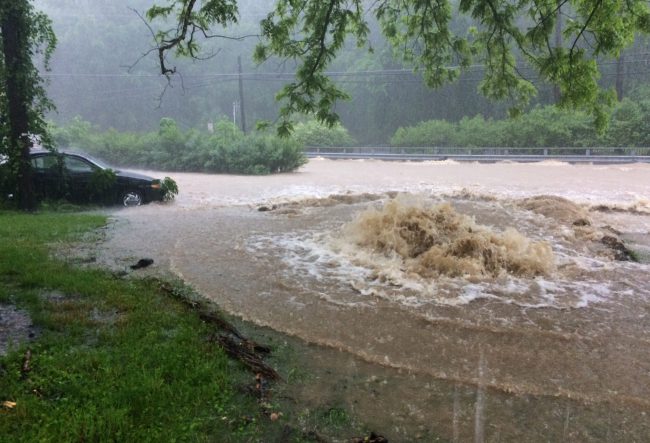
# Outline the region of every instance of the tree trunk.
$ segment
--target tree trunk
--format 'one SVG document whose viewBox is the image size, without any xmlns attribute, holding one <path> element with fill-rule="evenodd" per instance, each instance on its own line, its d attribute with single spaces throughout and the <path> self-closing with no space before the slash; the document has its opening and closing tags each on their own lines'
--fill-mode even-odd
<svg viewBox="0 0 650 443">
<path fill-rule="evenodd" d="M 9 158 L 14 160 L 12 166 L 17 172 L 17 179 L 16 188 L 19 207 L 25 210 L 33 210 L 35 206 L 35 199 L 32 181 L 32 170 L 29 156 L 32 143 L 29 133 L 29 113 L 28 108 L 32 101 L 31 87 L 28 82 L 31 66 L 29 57 L 30 53 L 28 38 L 26 0 L 11 1 L 4 9 L 0 22 L 0 28 L 2 35 L 2 48 L 4 59 L 5 71 L 7 110 L 7 120 L 9 124 L 9 147 L 11 154 Z"/>
</svg>

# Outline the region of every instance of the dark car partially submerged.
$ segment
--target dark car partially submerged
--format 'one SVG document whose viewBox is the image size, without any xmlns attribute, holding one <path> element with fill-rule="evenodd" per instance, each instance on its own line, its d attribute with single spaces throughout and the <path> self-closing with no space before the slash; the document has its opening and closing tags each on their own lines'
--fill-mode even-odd
<svg viewBox="0 0 650 443">
<path fill-rule="evenodd" d="M 51 151 L 39 149 L 33 149 L 30 154 L 33 173 L 33 179 L 34 191 L 40 199 L 66 199 L 70 201 L 82 203 L 91 202 L 109 204 L 117 203 L 126 206 L 136 206 L 153 201 L 162 201 L 165 197 L 162 181 L 145 175 L 129 171 L 112 169 L 104 163 L 85 154 L 67 151 Z"/>
</svg>

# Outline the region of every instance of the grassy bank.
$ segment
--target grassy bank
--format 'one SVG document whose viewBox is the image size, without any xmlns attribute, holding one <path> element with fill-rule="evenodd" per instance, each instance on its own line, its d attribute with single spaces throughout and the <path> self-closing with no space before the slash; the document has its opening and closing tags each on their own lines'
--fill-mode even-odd
<svg viewBox="0 0 650 443">
<path fill-rule="evenodd" d="M 201 320 L 186 304 L 160 290 L 160 283 L 153 280 L 120 279 L 105 271 L 78 268 L 51 258 L 48 251 L 52 245 L 74 239 L 106 223 L 103 216 L 64 214 L 29 215 L 0 211 L 0 304 L 15 306 L 28 312 L 34 324 L 34 338 L 0 357 L 0 440 L 16 442 L 55 441 L 286 441 L 285 417 L 273 422 L 268 415 L 275 405 L 260 406 L 260 401 L 245 388 L 255 384 L 254 375 L 238 362 L 230 359 L 214 341 L 214 326 Z M 293 433 L 290 441 L 304 441 L 306 436 Z"/>
</svg>

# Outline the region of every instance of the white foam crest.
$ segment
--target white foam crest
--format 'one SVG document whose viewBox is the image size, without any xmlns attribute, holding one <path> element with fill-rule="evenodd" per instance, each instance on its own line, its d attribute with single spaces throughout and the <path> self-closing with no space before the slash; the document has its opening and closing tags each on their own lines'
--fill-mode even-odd
<svg viewBox="0 0 650 443">
<path fill-rule="evenodd" d="M 591 304 L 607 302 L 615 295 L 625 295 L 629 290 L 614 290 L 611 283 L 594 280 L 575 281 L 559 276 L 528 278 L 508 276 L 480 281 L 475 279 L 442 277 L 435 280 L 428 280 L 400 269 L 397 260 L 364 252 L 355 256 L 353 261 L 349 256 L 349 246 L 324 233 L 313 232 L 276 235 L 253 236 L 246 247 L 257 256 L 274 255 L 284 263 L 284 272 L 294 280 L 302 282 L 304 287 L 309 288 L 309 279 L 326 284 L 332 291 L 313 290 L 316 296 L 334 305 L 345 306 L 371 306 L 376 298 L 412 308 L 428 305 L 462 306 L 480 300 L 485 300 L 518 306 L 525 309 L 548 308 L 562 309 L 587 307 Z M 587 268 L 595 268 L 588 258 L 583 257 Z M 381 261 L 382 274 L 378 275 L 376 269 L 377 261 Z M 601 265 L 605 262 L 593 261 Z"/>
<path fill-rule="evenodd" d="M 570 163 L 565 161 L 552 159 L 548 159 L 550 160 L 543 160 L 535 163 L 535 165 L 539 166 L 566 167 L 572 167 L 574 166 Z"/>
</svg>

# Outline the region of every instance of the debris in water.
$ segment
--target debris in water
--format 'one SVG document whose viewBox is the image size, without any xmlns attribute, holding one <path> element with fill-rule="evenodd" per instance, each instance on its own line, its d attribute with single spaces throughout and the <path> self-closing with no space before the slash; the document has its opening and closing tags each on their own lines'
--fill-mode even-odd
<svg viewBox="0 0 650 443">
<path fill-rule="evenodd" d="M 250 369 L 258 373 L 271 380 L 281 380 L 280 375 L 270 366 L 264 362 L 262 357 L 250 347 L 247 343 L 225 335 L 217 335 L 214 339 L 224 350 L 227 354 L 241 362 Z"/>
<path fill-rule="evenodd" d="M 138 261 L 135 265 L 130 266 L 131 270 L 135 270 L 147 267 L 153 264 L 154 260 L 150 258 L 143 258 Z"/>
<path fill-rule="evenodd" d="M 632 252 L 625 246 L 621 240 L 616 237 L 608 235 L 602 236 L 601 242 L 608 247 L 612 251 L 614 255 L 614 259 L 620 261 L 636 261 Z"/>
<path fill-rule="evenodd" d="M 373 432 L 371 432 L 369 436 L 363 437 L 353 438 L 350 443 L 388 443 L 388 440 L 384 437 Z"/>
<path fill-rule="evenodd" d="M 650 211 L 650 204 L 648 200 L 642 199 L 632 204 L 624 205 L 615 205 L 601 204 L 594 206 L 590 208 L 591 211 L 607 213 L 628 213 L 636 215 L 647 215 Z"/>
</svg>

